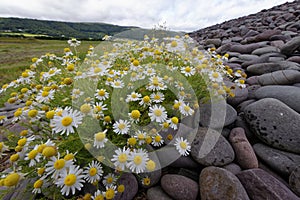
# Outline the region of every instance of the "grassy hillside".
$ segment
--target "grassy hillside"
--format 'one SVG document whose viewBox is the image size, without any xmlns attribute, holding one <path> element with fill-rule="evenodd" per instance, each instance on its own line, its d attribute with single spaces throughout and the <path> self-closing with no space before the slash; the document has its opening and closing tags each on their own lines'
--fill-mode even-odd
<svg viewBox="0 0 300 200">
<path fill-rule="evenodd" d="M 32 38 L 20 38 L 0 37 L 0 87 L 4 84 L 9 82 L 19 77 L 22 71 L 30 66 L 32 57 L 39 57 L 47 53 L 54 53 L 57 55 L 63 55 L 63 51 L 65 47 L 68 47 L 67 41 L 57 40 L 40 40 Z M 82 41 L 81 45 L 77 48 L 79 53 L 79 56 L 82 57 L 86 54 L 90 45 L 97 46 L 99 43 L 99 41 Z"/>
<path fill-rule="evenodd" d="M 110 24 L 100 23 L 79 23 L 65 22 L 51 21 L 31 19 L 11 18 L 0 18 L 0 33 L 4 34 L 13 33 L 19 33 L 40 35 L 41 37 L 48 36 L 59 38 L 69 38 L 74 37 L 81 40 L 85 39 L 100 40 L 105 34 L 112 35 L 128 30 L 136 27 L 126 26 L 119 26 Z"/>
</svg>

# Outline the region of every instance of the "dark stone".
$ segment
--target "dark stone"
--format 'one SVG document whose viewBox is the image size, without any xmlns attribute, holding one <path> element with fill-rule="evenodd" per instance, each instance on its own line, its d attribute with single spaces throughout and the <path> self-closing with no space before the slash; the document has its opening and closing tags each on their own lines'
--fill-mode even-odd
<svg viewBox="0 0 300 200">
<path fill-rule="evenodd" d="M 198 195 L 199 189 L 198 183 L 184 176 L 172 174 L 167 174 L 162 177 L 161 182 L 161 186 L 164 191 L 171 197 L 176 200 L 196 200 Z"/>
<path fill-rule="evenodd" d="M 300 114 L 299 114 L 280 101 L 276 99 L 270 98 L 265 98 L 251 104 L 245 108 L 245 119 L 259 139 L 273 147 L 287 151 L 298 153 L 300 153 L 300 136 L 299 132 L 300 128 Z"/>
<path fill-rule="evenodd" d="M 255 83 L 253 79 L 253 82 L 254 84 L 259 83 L 261 85 L 289 85 L 300 82 L 300 72 L 295 70 L 279 70 L 281 71 L 276 71 L 274 72 L 261 75 L 255 78 L 258 81 Z M 251 77 L 247 80 L 248 82 L 250 78 L 253 78 L 254 77 Z M 252 80 L 251 80 L 249 84 L 250 84 Z"/>
<path fill-rule="evenodd" d="M 260 200 L 272 199 L 273 200 L 299 200 L 300 198 L 295 195 L 291 190 L 278 180 L 263 170 L 261 169 L 251 169 L 240 172 L 237 176 L 245 188 L 248 194 L 251 199 Z"/>
<path fill-rule="evenodd" d="M 269 147 L 269 146 L 258 143 L 253 146 L 255 152 L 260 159 L 269 166 L 276 171 L 285 176 L 289 176 L 294 169 L 299 165 L 300 165 L 300 155 L 283 151 Z"/>
<path fill-rule="evenodd" d="M 147 199 L 150 200 L 172 200 L 172 198 L 165 193 L 160 186 L 156 186 L 156 187 L 149 188 L 147 191 Z"/>
<path fill-rule="evenodd" d="M 297 167 L 296 167 L 289 177 L 289 185 L 290 185 L 292 190 L 300 197 L 300 165 Z"/>
<path fill-rule="evenodd" d="M 233 161 L 235 156 L 232 148 L 228 141 L 218 132 L 212 129 L 204 128 L 200 127 L 198 130 L 197 134 L 192 144 L 191 145 L 191 155 L 195 161 L 196 160 L 199 163 L 206 166 L 223 166 L 232 162 Z"/>
<path fill-rule="evenodd" d="M 119 184 L 123 184 L 125 187 L 125 191 L 122 193 L 117 193 L 114 199 L 117 200 L 132 200 L 137 193 L 138 191 L 138 183 L 136 177 L 132 174 L 128 173 L 124 173 L 118 180 L 117 183 Z"/>
<path fill-rule="evenodd" d="M 200 175 L 200 191 L 201 199 L 205 200 L 214 199 L 219 199 L 230 200 L 235 199 L 248 200 L 249 198 L 244 188 L 238 178 L 233 174 L 225 169 L 220 168 L 211 166 L 203 169 Z"/>
<path fill-rule="evenodd" d="M 286 55 L 291 55 L 294 51 L 300 47 L 300 36 L 296 37 L 293 38 L 289 41 L 281 48 L 281 52 Z"/>
<path fill-rule="evenodd" d="M 300 99 L 300 88 L 292 86 L 283 86 L 275 85 L 273 86 L 265 86 L 258 89 L 255 93 L 256 98 L 259 99 L 268 98 L 272 98 L 277 99 L 289 106 L 291 108 L 299 113 L 300 113 L 300 103 L 299 105 Z"/>
<path fill-rule="evenodd" d="M 253 149 L 251 145 L 247 139 L 244 129 L 240 127 L 238 127 L 233 129 L 232 129 L 230 133 L 229 140 L 230 141 L 235 152 L 236 158 L 236 160 L 240 166 L 244 169 L 258 168 L 258 161 Z"/>
</svg>

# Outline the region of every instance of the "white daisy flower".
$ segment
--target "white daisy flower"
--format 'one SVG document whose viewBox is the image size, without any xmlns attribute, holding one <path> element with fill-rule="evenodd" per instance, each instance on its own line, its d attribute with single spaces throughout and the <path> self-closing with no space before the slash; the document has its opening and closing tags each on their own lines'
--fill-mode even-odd
<svg viewBox="0 0 300 200">
<path fill-rule="evenodd" d="M 157 76 L 154 76 L 149 78 L 149 84 L 145 87 L 149 90 L 152 91 L 156 91 L 163 90 L 167 89 L 167 87 L 164 83 L 162 78 Z"/>
<path fill-rule="evenodd" d="M 123 88 L 124 86 L 124 84 L 122 80 L 114 80 L 111 84 L 112 87 L 115 88 Z"/>
<path fill-rule="evenodd" d="M 22 108 L 19 108 L 14 112 L 14 116 L 12 120 L 12 123 L 15 123 L 20 120 L 25 119 L 25 115 Z"/>
<path fill-rule="evenodd" d="M 80 45 L 81 43 L 81 41 L 76 40 L 78 39 L 73 38 L 67 41 L 70 46 L 76 47 Z"/>
<path fill-rule="evenodd" d="M 223 77 L 222 76 L 219 72 L 211 71 L 209 75 L 210 80 L 214 82 L 222 82 L 223 81 Z"/>
<path fill-rule="evenodd" d="M 101 90 L 97 89 L 95 95 L 94 95 L 96 99 L 101 100 L 99 101 L 103 101 L 107 99 L 108 99 L 109 95 L 108 91 L 107 93 L 105 89 L 99 89 Z"/>
<path fill-rule="evenodd" d="M 156 73 L 155 69 L 151 68 L 153 67 L 148 67 L 144 70 L 144 74 L 151 77 L 152 75 L 153 77 Z"/>
<path fill-rule="evenodd" d="M 109 140 L 106 137 L 106 135 L 107 129 L 101 132 L 97 132 L 99 133 L 94 134 L 94 144 L 93 146 L 97 148 L 102 148 L 106 145 L 104 144 Z"/>
<path fill-rule="evenodd" d="M 138 93 L 134 92 L 133 92 L 129 95 L 127 95 L 126 102 L 137 101 L 139 101 L 142 95 Z"/>
<path fill-rule="evenodd" d="M 68 160 L 68 161 L 62 158 L 61 159 L 59 153 L 57 157 L 54 157 L 56 156 L 51 157 L 47 164 L 45 165 L 46 169 L 45 170 L 47 173 L 47 175 L 51 175 L 51 178 L 53 178 L 57 179 L 63 171 L 66 171 L 68 167 L 70 167 L 72 164 L 73 163 L 72 160 Z"/>
<path fill-rule="evenodd" d="M 83 116 L 82 115 L 79 111 L 73 110 L 67 107 L 62 111 L 61 115 L 55 115 L 53 119 L 51 120 L 50 124 L 52 128 L 52 132 L 55 133 L 59 133 L 63 134 L 66 133 L 67 137 L 70 133 L 74 133 L 75 132 L 74 128 L 77 128 L 80 123 L 81 125 Z"/>
<path fill-rule="evenodd" d="M 191 147 L 188 141 L 186 140 L 188 139 L 183 139 L 183 137 L 179 137 L 181 138 L 176 138 L 175 142 L 174 146 L 175 144 L 176 149 L 179 153 L 180 155 L 185 156 L 189 155 L 189 153 L 191 149 Z"/>
<path fill-rule="evenodd" d="M 150 96 L 151 100 L 156 103 L 160 103 L 164 101 L 165 97 L 164 99 L 164 94 L 160 92 L 156 92 L 158 93 L 152 93 Z"/>
<path fill-rule="evenodd" d="M 115 199 L 114 198 L 117 192 L 116 190 L 116 186 L 112 185 L 110 186 L 106 186 L 105 196 L 107 200 L 111 199 Z"/>
<path fill-rule="evenodd" d="M 42 192 L 41 188 L 42 188 L 43 185 L 45 185 L 45 178 L 44 176 L 42 177 L 36 181 L 35 182 L 33 186 L 34 189 L 33 189 L 32 193 L 34 194 L 38 194 Z"/>
<path fill-rule="evenodd" d="M 105 194 L 105 192 L 101 191 L 98 189 L 94 194 L 92 197 L 93 200 L 102 200 L 103 199 L 104 200 Z"/>
<path fill-rule="evenodd" d="M 179 120 L 177 117 L 173 117 L 169 120 L 168 121 L 169 123 L 171 128 L 174 128 L 172 129 L 177 130 L 178 126 Z"/>
<path fill-rule="evenodd" d="M 72 99 L 77 99 L 85 93 L 79 89 L 73 89 L 72 92 Z"/>
<path fill-rule="evenodd" d="M 83 186 L 84 180 L 84 176 L 82 173 L 82 169 L 79 169 L 79 166 L 70 165 L 68 172 L 67 170 L 64 170 L 61 174 L 60 178 L 54 183 L 63 189 L 61 189 L 62 194 L 68 196 L 72 190 L 72 195 L 74 195 L 76 190 L 76 189 L 80 191 Z"/>
<path fill-rule="evenodd" d="M 32 108 L 34 109 L 27 110 L 26 113 L 28 117 L 30 120 L 28 121 L 33 122 L 40 120 L 40 118 L 42 118 L 44 113 L 46 112 L 42 111 Z"/>
<path fill-rule="evenodd" d="M 138 140 L 138 144 L 141 145 L 145 143 L 145 141 L 147 133 L 140 130 L 139 130 L 135 133 L 134 138 L 136 138 Z"/>
<path fill-rule="evenodd" d="M 95 161 L 93 159 L 92 163 L 89 163 L 89 164 L 85 169 L 83 173 L 85 174 L 85 178 L 89 183 L 93 183 L 100 180 L 101 177 L 103 173 L 102 167 L 100 163 L 101 162 Z"/>
<path fill-rule="evenodd" d="M 179 108 L 181 114 L 185 116 L 193 115 L 194 114 L 194 110 L 189 106 L 189 104 L 182 103 Z"/>
<path fill-rule="evenodd" d="M 61 69 L 57 69 L 56 67 L 54 68 L 50 68 L 48 72 L 43 73 L 40 79 L 42 80 L 40 81 L 46 81 L 50 79 L 52 77 L 58 74 L 61 74 Z"/>
<path fill-rule="evenodd" d="M 41 90 L 38 94 L 36 98 L 36 101 L 40 103 L 47 103 L 54 99 L 54 96 L 55 90 L 50 89 L 52 90 L 49 91 Z"/>
<path fill-rule="evenodd" d="M 155 136 L 154 134 L 151 144 L 156 147 L 160 147 L 164 142 L 164 141 L 161 135 L 157 133 Z"/>
<path fill-rule="evenodd" d="M 150 106 L 152 101 L 151 102 L 151 98 L 147 95 L 146 96 L 145 95 L 139 103 L 139 105 L 146 107 L 146 106 Z"/>
<path fill-rule="evenodd" d="M 114 174 L 110 173 L 105 176 L 103 178 L 102 183 L 105 184 L 103 185 L 107 187 L 112 186 L 116 183 L 117 179 L 117 178 Z"/>
<path fill-rule="evenodd" d="M 9 150 L 8 146 L 5 145 L 4 142 L 0 142 L 0 157 L 1 159 L 3 155 L 7 155 L 5 154 L 2 153 Z"/>
<path fill-rule="evenodd" d="M 26 154 L 26 156 L 24 160 L 30 160 L 29 167 L 35 166 L 36 164 L 36 163 L 40 162 L 41 155 L 38 151 L 38 149 L 37 151 L 39 145 L 35 145 L 34 149 L 30 151 L 30 152 Z"/>
<path fill-rule="evenodd" d="M 113 131 L 118 134 L 126 134 L 128 133 L 129 129 L 131 126 L 129 122 L 130 121 L 120 119 L 119 121 L 114 123 L 113 126 Z"/>
<path fill-rule="evenodd" d="M 181 73 L 182 73 L 186 76 L 188 77 L 194 75 L 196 71 L 194 67 L 186 66 L 181 68 Z"/>
<path fill-rule="evenodd" d="M 128 162 L 128 158 L 130 150 L 131 149 L 125 149 L 127 148 L 123 147 L 123 150 L 120 148 L 115 151 L 115 155 L 112 156 L 114 157 L 110 160 L 114 163 L 114 166 L 118 169 L 116 170 L 120 170 L 124 171 L 126 166 L 127 166 Z"/>
<path fill-rule="evenodd" d="M 103 111 L 108 109 L 106 107 L 106 106 L 107 105 L 102 103 L 104 102 L 96 102 L 96 104 L 95 104 L 93 109 L 95 114 L 97 114 L 101 116 L 104 116 Z"/>
<path fill-rule="evenodd" d="M 7 116 L 3 115 L 0 115 L 0 124 L 2 124 L 7 120 Z"/>
<path fill-rule="evenodd" d="M 239 80 L 235 80 L 234 83 L 236 83 L 237 86 L 241 88 L 246 88 L 245 80 L 241 79 L 237 79 Z"/>
<path fill-rule="evenodd" d="M 151 120 L 151 121 L 160 122 L 158 123 L 166 121 L 167 117 L 167 113 L 164 107 L 160 105 L 155 105 L 149 108 L 149 114 L 148 114 Z"/>
<path fill-rule="evenodd" d="M 148 153 L 146 151 L 142 149 L 137 149 L 139 150 L 134 149 L 134 151 L 129 153 L 129 162 L 127 166 L 131 171 L 132 172 L 137 173 L 141 173 L 145 171 L 146 167 L 146 163 L 149 159 Z"/>
</svg>

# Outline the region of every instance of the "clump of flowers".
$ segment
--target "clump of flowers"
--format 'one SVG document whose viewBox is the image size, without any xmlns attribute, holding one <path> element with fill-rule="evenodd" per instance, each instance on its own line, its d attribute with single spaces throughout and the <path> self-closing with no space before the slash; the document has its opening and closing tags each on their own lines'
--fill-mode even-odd
<svg viewBox="0 0 300 200">
<path fill-rule="evenodd" d="M 18 123 L 26 128 L 19 133 L 8 133 L 8 142 L 0 142 L 0 156 L 4 155 L 8 150 L 15 152 L 10 156 L 11 170 L 2 173 L 0 185 L 10 188 L 17 185 L 21 179 L 28 178 L 36 179 L 34 183 L 30 186 L 33 193 L 48 196 L 59 194 L 65 196 L 76 195 L 87 182 L 97 186 L 97 191 L 93 194 L 81 194 L 93 199 L 113 199 L 116 194 L 126 191 L 126 186 L 118 184 L 118 179 L 124 171 L 137 174 L 155 171 L 161 167 L 155 151 L 168 146 L 179 156 L 185 156 L 189 155 L 193 138 L 187 133 L 178 136 L 170 133 L 180 129 L 180 125 L 185 118 L 194 118 L 200 105 L 214 96 L 219 97 L 233 96 L 232 89 L 227 87 L 223 81 L 225 77 L 237 84 L 237 87 L 244 87 L 244 81 L 245 75 L 240 71 L 234 71 L 222 63 L 229 55 L 221 56 L 216 54 L 215 50 L 201 51 L 195 47 L 191 48 L 193 41 L 187 36 L 159 39 L 146 37 L 143 41 L 112 40 L 103 43 L 100 48 L 90 47 L 84 59 L 80 58 L 74 53 L 80 42 L 75 39 L 67 41 L 74 50 L 65 47 L 63 56 L 57 56 L 51 53 L 32 60 L 32 64 L 29 69 L 25 70 L 17 80 L 3 86 L 0 93 L 11 93 L 11 97 L 6 101 L 11 104 L 21 104 L 24 105 L 15 111 L 13 118 L 8 119 L 4 116 L 0 116 L 1 125 L 9 120 L 13 123 Z M 145 185 L 149 185 L 151 181 L 147 175 L 139 180 Z"/>
</svg>

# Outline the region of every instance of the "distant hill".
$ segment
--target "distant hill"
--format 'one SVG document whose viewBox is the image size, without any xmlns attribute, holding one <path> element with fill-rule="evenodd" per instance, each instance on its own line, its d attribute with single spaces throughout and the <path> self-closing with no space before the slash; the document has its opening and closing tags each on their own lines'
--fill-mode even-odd
<svg viewBox="0 0 300 200">
<path fill-rule="evenodd" d="M 54 38 L 70 38 L 72 37 L 83 40 L 86 39 L 100 40 L 104 35 L 114 35 L 121 32 L 130 30 L 138 27 L 128 26 L 121 26 L 103 23 L 80 23 L 66 22 L 52 21 L 32 19 L 14 18 L 0 18 L 0 33 L 10 34 L 9 33 L 31 34 L 38 35 L 35 37 L 45 37 L 45 35 Z"/>
</svg>

